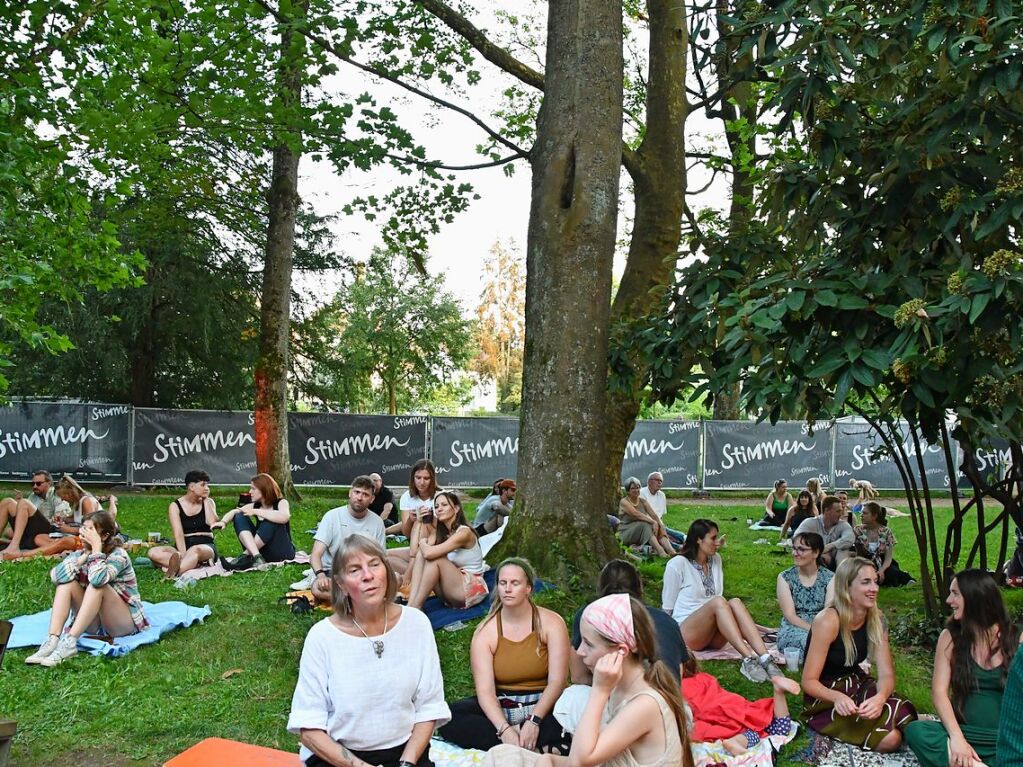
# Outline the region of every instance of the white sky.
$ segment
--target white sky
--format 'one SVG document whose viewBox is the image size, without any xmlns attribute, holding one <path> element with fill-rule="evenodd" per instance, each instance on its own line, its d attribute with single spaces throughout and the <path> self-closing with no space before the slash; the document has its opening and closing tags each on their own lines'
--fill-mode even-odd
<svg viewBox="0 0 1023 767">
<path fill-rule="evenodd" d="M 461 301 L 465 315 L 473 314 L 481 286 L 482 263 L 495 241 L 514 242 L 524 259 L 530 197 L 530 167 L 520 160 L 510 179 L 500 167 L 459 173 L 459 178 L 473 184 L 480 198 L 450 224 L 443 225 L 440 233 L 430 239 L 429 273 L 443 275 L 448 289 Z M 301 166 L 301 193 L 322 215 L 338 214 L 340 221 L 335 228 L 343 253 L 357 260 L 366 260 L 374 246 L 380 244 L 377 223 L 364 221 L 361 216 L 345 217 L 340 209 L 353 197 L 368 194 L 385 195 L 402 177 L 387 167 L 368 174 L 338 178 L 328 163 L 315 163 L 306 157 Z M 414 98 L 402 95 L 395 109 L 406 127 L 413 128 L 417 139 L 427 147 L 430 157 L 454 165 L 471 164 L 483 161 L 473 150 L 485 138 L 481 130 L 466 118 L 453 112 L 430 110 Z M 483 84 L 458 102 L 484 117 L 499 101 L 498 94 L 511 80 L 482 59 L 477 65 L 483 73 Z M 382 105 L 399 90 L 379 81 L 353 82 L 350 68 L 342 69 L 348 93 L 370 90 Z M 721 128 L 694 114 L 687 125 L 687 145 L 707 143 L 697 133 L 718 135 Z M 721 180 L 700 198 L 698 206 L 724 206 L 728 188 Z M 299 284 L 326 300 L 336 291 L 337 282 L 318 280 Z M 497 8 L 518 10 L 520 3 L 507 0 L 489 0 L 477 4 L 488 17 Z M 700 188 L 708 178 L 698 170 L 690 173 L 690 188 Z M 627 221 L 620 219 L 618 239 L 625 241 Z M 631 201 L 624 174 L 621 198 L 626 203 Z M 615 263 L 616 279 L 625 265 L 621 253 Z M 631 212 L 623 205 L 623 218 Z"/>
</svg>

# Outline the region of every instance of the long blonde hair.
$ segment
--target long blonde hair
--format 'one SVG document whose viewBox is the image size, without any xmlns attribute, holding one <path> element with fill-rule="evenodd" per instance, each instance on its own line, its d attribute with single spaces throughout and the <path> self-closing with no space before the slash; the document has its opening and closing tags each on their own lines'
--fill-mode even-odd
<svg viewBox="0 0 1023 767">
<path fill-rule="evenodd" d="M 864 567 L 876 568 L 872 562 L 862 557 L 851 557 L 842 562 L 837 569 L 834 579 L 834 598 L 833 605 L 838 614 L 840 622 L 840 635 L 844 648 L 846 666 L 853 666 L 856 662 L 856 649 L 850 626 L 854 618 L 854 613 L 850 592 L 850 587 Z M 875 603 L 867 609 L 865 621 L 868 643 L 868 657 L 874 662 L 877 649 L 883 642 L 884 626 L 882 613 Z"/>
</svg>

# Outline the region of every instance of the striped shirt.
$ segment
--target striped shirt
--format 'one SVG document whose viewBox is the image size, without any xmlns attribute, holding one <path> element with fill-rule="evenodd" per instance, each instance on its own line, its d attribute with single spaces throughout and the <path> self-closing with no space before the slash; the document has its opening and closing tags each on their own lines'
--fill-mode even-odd
<svg viewBox="0 0 1023 767">
<path fill-rule="evenodd" d="M 128 606 L 137 632 L 148 627 L 149 623 L 144 614 L 136 576 L 130 556 L 123 548 L 118 547 L 108 554 L 91 553 L 85 550 L 71 553 L 50 571 L 50 575 L 53 582 L 58 585 L 76 581 L 84 587 L 91 585 L 100 588 L 109 585 Z M 74 612 L 70 617 L 73 623 Z"/>
</svg>

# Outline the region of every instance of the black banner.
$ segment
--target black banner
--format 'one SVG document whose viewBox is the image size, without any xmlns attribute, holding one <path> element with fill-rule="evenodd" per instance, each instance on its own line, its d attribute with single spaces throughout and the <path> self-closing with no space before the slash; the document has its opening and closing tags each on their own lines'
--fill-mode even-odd
<svg viewBox="0 0 1023 767">
<path fill-rule="evenodd" d="M 869 480 L 876 488 L 902 490 L 904 486 L 900 473 L 886 450 L 882 450 L 884 443 L 870 425 L 862 421 L 840 421 L 836 423 L 835 472 L 835 484 L 837 489 L 849 489 L 849 479 Z M 931 445 L 922 439 L 923 461 L 929 488 L 941 490 L 948 489 L 950 484 L 943 449 L 940 443 Z M 901 428 L 903 448 L 911 460 L 910 469 L 919 480 L 916 458 L 917 453 L 907 427 L 904 423 Z M 957 450 L 953 443 L 951 450 L 954 456 Z"/>
<path fill-rule="evenodd" d="M 710 489 L 749 488 L 771 489 L 777 479 L 785 479 L 792 487 L 802 487 L 810 477 L 817 477 L 825 487 L 831 480 L 832 440 L 831 426 L 827 422 L 815 424 L 812 436 L 809 427 L 805 422 L 779 422 L 773 425 L 768 422 L 734 421 L 707 421 L 705 434 L 704 487 Z"/>
<path fill-rule="evenodd" d="M 199 411 L 134 409 L 133 482 L 140 485 L 182 485 L 186 472 L 196 468 L 210 474 L 211 484 L 245 485 L 256 472 L 253 414 L 240 411 Z"/>
<path fill-rule="evenodd" d="M 513 418 L 450 418 L 439 417 L 433 418 L 432 445 L 432 459 L 437 468 L 439 485 L 443 487 L 489 487 L 499 478 L 515 478 L 517 468 L 518 436 L 518 420 Z"/>
<path fill-rule="evenodd" d="M 367 416 L 325 413 L 289 413 L 289 453 L 294 483 L 305 485 L 350 485 L 353 478 L 361 474 L 380 473 L 387 486 L 400 487 L 408 484 L 411 466 L 426 455 L 427 416 Z"/>
<path fill-rule="evenodd" d="M 26 481 L 33 470 L 44 469 L 57 476 L 66 472 L 80 482 L 123 482 L 127 480 L 129 444 L 130 407 L 122 405 L 21 402 L 0 408 L 0 479 Z"/>
<path fill-rule="evenodd" d="M 644 483 L 651 472 L 658 471 L 662 473 L 664 480 L 663 488 L 675 489 L 694 488 L 699 486 L 700 421 L 638 421 L 627 443 L 621 474 L 623 481 L 632 475 Z"/>
</svg>

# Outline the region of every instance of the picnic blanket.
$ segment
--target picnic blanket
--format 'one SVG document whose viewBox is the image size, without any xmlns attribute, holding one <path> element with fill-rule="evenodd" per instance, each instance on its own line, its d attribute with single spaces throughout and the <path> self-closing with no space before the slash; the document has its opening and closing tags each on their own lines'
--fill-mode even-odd
<svg viewBox="0 0 1023 767">
<path fill-rule="evenodd" d="M 276 562 L 272 562 L 243 570 L 228 571 L 219 559 L 214 564 L 190 570 L 178 576 L 175 580 L 175 585 L 196 581 L 215 576 L 225 577 L 240 572 L 249 572 L 255 570 L 265 570 L 289 564 L 308 564 L 310 560 L 309 554 L 303 551 L 298 551 L 293 559 Z"/>
<path fill-rule="evenodd" d="M 729 644 L 725 644 L 722 648 L 716 649 L 709 648 L 697 651 L 689 650 L 699 660 L 742 660 L 742 656 Z M 784 658 L 777 648 L 777 629 L 764 626 L 757 624 L 756 627 L 760 633 L 767 649 L 777 662 L 784 663 Z"/>
<path fill-rule="evenodd" d="M 439 598 L 435 596 L 428 599 L 423 606 L 423 611 L 429 619 L 434 630 L 463 621 L 472 620 L 486 615 L 489 610 L 491 599 L 486 599 L 471 608 L 463 609 L 449 607 Z M 496 581 L 496 569 L 490 569 L 484 573 L 484 579 L 492 595 Z M 534 586 L 534 591 L 537 593 L 553 587 L 550 583 L 538 580 Z"/>
<path fill-rule="evenodd" d="M 792 757 L 793 761 L 798 761 L 822 767 L 919 767 L 919 762 L 913 752 L 904 745 L 899 751 L 892 753 L 881 753 L 864 750 L 856 746 L 833 739 L 813 731 L 808 731 L 810 736 L 810 744 Z"/>
<path fill-rule="evenodd" d="M 194 607 L 175 600 L 157 603 L 143 602 L 143 608 L 150 625 L 146 630 L 133 635 L 115 638 L 112 643 L 101 639 L 81 638 L 78 643 L 79 649 L 83 649 L 93 655 L 102 655 L 119 658 L 140 646 L 157 642 L 166 633 L 175 629 L 187 627 L 202 621 L 211 614 L 210 606 Z M 38 613 L 12 618 L 13 630 L 8 644 L 8 648 L 37 647 L 44 642 L 48 634 L 51 610 L 46 610 Z"/>
<path fill-rule="evenodd" d="M 788 734 L 782 735 L 772 735 L 761 739 L 757 745 L 740 755 L 731 755 L 722 747 L 720 741 L 710 742 L 691 742 L 691 749 L 696 767 L 709 767 L 713 765 L 726 765 L 726 767 L 774 767 L 776 754 L 786 744 L 795 738 L 798 731 L 798 724 L 793 721 Z"/>
<path fill-rule="evenodd" d="M 481 764 L 487 752 L 476 749 L 465 749 L 437 738 L 433 738 L 430 742 L 429 749 L 429 757 L 436 767 L 476 767 Z"/>
</svg>

